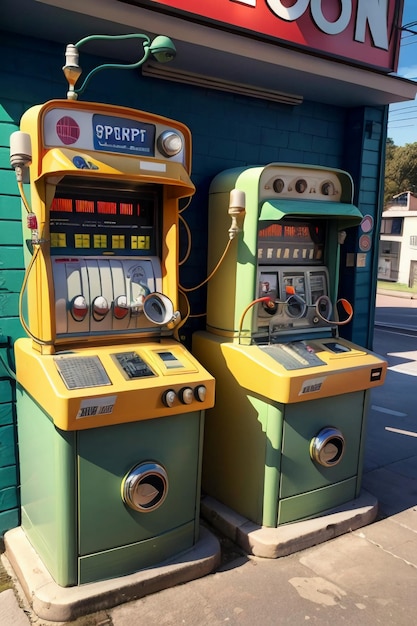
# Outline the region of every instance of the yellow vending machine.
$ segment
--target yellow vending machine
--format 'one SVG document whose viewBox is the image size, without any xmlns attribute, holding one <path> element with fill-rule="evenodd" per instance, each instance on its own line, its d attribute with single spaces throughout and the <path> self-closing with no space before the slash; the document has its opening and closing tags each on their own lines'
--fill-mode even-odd
<svg viewBox="0 0 417 626">
<path fill-rule="evenodd" d="M 29 337 L 16 341 L 17 406 L 21 483 L 21 527 L 6 534 L 7 550 L 18 571 L 22 569 L 22 533 L 58 586 L 71 587 L 127 575 L 158 565 L 193 547 L 199 540 L 200 477 L 204 411 L 214 405 L 214 379 L 176 338 L 182 320 L 178 308 L 178 216 L 180 199 L 189 197 L 196 191 L 189 177 L 191 161 L 191 137 L 188 128 L 173 120 L 136 110 L 103 104 L 55 100 L 27 110 L 21 121 L 21 130 L 11 137 L 11 163 L 15 166 L 27 213 L 27 270 L 21 296 L 22 322 Z M 21 178 L 22 168 L 30 162 L 30 201 L 26 199 Z M 217 561 L 212 557 L 197 576 Z"/>
<path fill-rule="evenodd" d="M 216 405 L 207 413 L 203 459 L 203 491 L 207 496 L 205 509 L 212 522 L 232 520 L 232 536 L 256 554 L 264 554 L 262 538 L 257 549 L 244 529 L 273 528 L 327 514 L 332 509 L 356 499 L 360 492 L 366 416 L 370 390 L 384 382 L 386 362 L 374 354 L 339 337 L 339 327 L 350 322 L 354 311 L 348 301 L 338 297 L 339 249 L 347 228 L 360 223 L 362 215 L 352 203 L 353 187 L 350 176 L 346 172 L 312 166 L 274 163 L 263 167 L 251 167 L 228 170 L 216 176 L 211 185 L 209 207 L 209 267 L 213 267 L 219 258 L 224 257 L 208 286 L 207 330 L 193 334 L 193 352 L 216 378 Z M 276 546 L 266 554 L 277 556 Z"/>
</svg>

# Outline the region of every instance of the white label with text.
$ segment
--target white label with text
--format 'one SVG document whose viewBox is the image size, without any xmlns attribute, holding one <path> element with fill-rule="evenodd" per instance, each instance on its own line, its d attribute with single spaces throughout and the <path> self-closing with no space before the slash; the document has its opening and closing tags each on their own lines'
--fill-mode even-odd
<svg viewBox="0 0 417 626">
<path fill-rule="evenodd" d="M 79 419 L 89 417 L 95 417 L 104 415 L 108 415 L 112 413 L 116 402 L 117 396 L 108 396 L 110 397 L 96 398 L 92 398 L 81 401 L 80 407 L 76 416 L 76 419 Z"/>
<path fill-rule="evenodd" d="M 316 378 L 307 380 L 303 382 L 299 395 L 302 395 L 312 393 L 316 393 L 320 391 L 324 381 L 326 380 L 326 377 Z"/>
</svg>

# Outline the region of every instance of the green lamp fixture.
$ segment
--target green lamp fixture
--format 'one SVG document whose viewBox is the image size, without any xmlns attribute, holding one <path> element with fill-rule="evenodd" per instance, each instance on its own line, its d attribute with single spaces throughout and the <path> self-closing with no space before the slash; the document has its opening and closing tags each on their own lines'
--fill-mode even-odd
<svg viewBox="0 0 417 626">
<path fill-rule="evenodd" d="M 152 41 L 147 35 L 136 33 L 135 34 L 115 35 L 91 35 L 82 39 L 75 44 L 68 44 L 65 53 L 66 62 L 63 71 L 68 83 L 69 87 L 67 94 L 67 98 L 71 100 L 77 100 L 79 94 L 83 93 L 91 77 L 99 71 L 105 69 L 135 69 L 141 66 L 152 55 L 159 63 L 165 63 L 174 59 L 176 55 L 176 50 L 174 45 L 170 38 L 160 35 L 155 37 Z M 102 64 L 91 70 L 80 87 L 75 90 L 75 85 L 80 77 L 82 70 L 78 63 L 79 61 L 79 48 L 86 43 L 95 40 L 126 40 L 128 39 L 137 39 L 141 40 L 143 48 L 142 56 L 137 62 L 128 64 Z"/>
</svg>

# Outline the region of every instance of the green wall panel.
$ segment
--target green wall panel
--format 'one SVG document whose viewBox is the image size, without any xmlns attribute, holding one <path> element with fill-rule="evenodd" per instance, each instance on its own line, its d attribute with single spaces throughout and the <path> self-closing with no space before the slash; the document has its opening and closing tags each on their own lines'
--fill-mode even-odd
<svg viewBox="0 0 417 626">
<path fill-rule="evenodd" d="M 18 270 L 12 270 L 2 269 L 0 266 L 0 292 L 6 292 L 19 293 L 23 281 L 24 273 L 24 269 Z"/>
<path fill-rule="evenodd" d="M 3 489 L 2 490 L 0 486 L 0 510 L 3 511 L 12 509 L 18 507 L 18 501 L 17 490 L 16 485 L 12 487 L 8 487 Z"/>
<path fill-rule="evenodd" d="M 0 290 L 0 317 L 5 316 L 11 311 L 15 312 L 18 311 L 19 295 L 18 291 L 14 293 L 12 292 L 8 292 L 2 293 Z"/>
<path fill-rule="evenodd" d="M 2 194 L 11 195 L 16 194 L 16 179 L 15 174 L 13 170 L 0 170 L 0 189 L 2 190 Z M 1 124 L 0 127 L 1 130 Z"/>
<path fill-rule="evenodd" d="M 12 402 L 14 399 L 14 392 L 13 387 L 11 381 L 5 380 L 1 380 L 0 378 L 0 398 L 2 403 Z"/>
<path fill-rule="evenodd" d="M 12 424 L 14 419 L 13 412 L 13 407 L 11 403 L 3 403 L 5 404 L 0 404 L 0 426 L 8 425 Z"/>
<path fill-rule="evenodd" d="M 20 516 L 19 514 L 19 510 L 17 507 L 11 510 L 1 511 L 0 514 L 0 536 L 4 534 L 8 530 L 19 525 Z"/>
<path fill-rule="evenodd" d="M 19 317 L 0 317 L 0 335 L 3 335 L 11 339 L 13 342 L 17 339 L 25 334 L 21 325 Z"/>
<path fill-rule="evenodd" d="M 6 269 L 23 269 L 24 265 L 23 258 L 23 246 L 0 245 L 0 271 Z M 0 222 L 2 227 L 3 222 Z"/>
<path fill-rule="evenodd" d="M 20 198 L 16 195 L 0 195 L 0 219 L 20 220 L 21 214 L 21 202 Z M 15 188 L 13 193 L 16 194 L 17 192 L 17 188 Z"/>
<path fill-rule="evenodd" d="M 11 465 L 6 467 L 0 468 L 0 489 L 3 489 L 7 487 L 17 487 L 17 482 L 18 474 L 17 469 L 15 465 Z M 14 506 L 17 504 L 15 502 Z"/>
<path fill-rule="evenodd" d="M 0 233 L 0 245 L 21 245 L 22 241 L 22 230 L 21 221 L 2 220 L 1 224 Z"/>
<path fill-rule="evenodd" d="M 9 142 L 10 134 L 18 129 L 15 123 L 10 123 L 6 120 L 1 120 L 0 127 L 0 146 L 9 146 Z"/>
<path fill-rule="evenodd" d="M 9 466 L 15 464 L 15 429 L 13 425 L 8 425 L 0 427 L 0 467 L 4 467 Z"/>
</svg>

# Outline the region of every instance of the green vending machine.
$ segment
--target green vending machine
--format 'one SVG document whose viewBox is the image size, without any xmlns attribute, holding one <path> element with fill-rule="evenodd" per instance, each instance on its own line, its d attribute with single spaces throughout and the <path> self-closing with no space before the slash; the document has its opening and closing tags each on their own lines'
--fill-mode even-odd
<svg viewBox="0 0 417 626">
<path fill-rule="evenodd" d="M 348 228 L 360 223 L 363 215 L 352 203 L 353 187 L 349 173 L 314 166 L 273 163 L 266 166 L 233 169 L 220 173 L 211 183 L 209 213 L 209 267 L 213 267 L 224 252 L 224 259 L 208 285 L 207 330 L 194 334 L 193 353 L 216 378 L 216 405 L 206 413 L 202 488 L 213 508 L 208 517 L 213 521 L 225 514 L 226 519 L 238 514 L 242 527 L 248 520 L 250 528 L 279 528 L 286 524 L 323 516 L 331 510 L 359 498 L 369 391 L 384 382 L 386 362 L 366 349 L 348 342 L 339 335 L 339 328 L 351 320 L 353 313 L 351 304 L 338 294 L 339 250 Z"/>
</svg>

